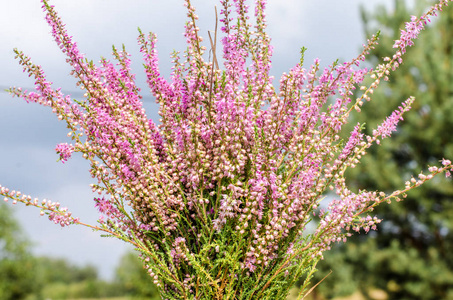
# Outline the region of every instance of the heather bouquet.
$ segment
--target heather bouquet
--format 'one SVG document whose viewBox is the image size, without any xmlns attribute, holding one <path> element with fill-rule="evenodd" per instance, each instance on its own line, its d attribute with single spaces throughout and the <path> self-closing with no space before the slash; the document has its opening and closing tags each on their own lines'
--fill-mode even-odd
<svg viewBox="0 0 453 300">
<path fill-rule="evenodd" d="M 412 17 L 394 45 L 395 53 L 371 70 L 361 66 L 367 54 L 378 42 L 378 35 L 370 38 L 359 56 L 351 61 L 322 68 L 318 59 L 307 69 L 303 68 L 303 48 L 300 61 L 276 83 L 270 73 L 272 52 L 271 39 L 266 33 L 265 0 L 258 0 L 250 7 L 245 0 L 220 0 L 219 25 L 206 41 L 199 34 L 195 9 L 189 0 L 185 0 L 188 20 L 185 27 L 186 51 L 172 54 L 173 66 L 170 80 L 165 80 L 159 69 L 155 35 L 139 31 L 138 40 L 149 87 L 160 106 L 158 124 L 147 118 L 130 66 L 130 53 L 113 48 L 115 63 L 103 58 L 98 65 L 86 59 L 68 33 L 52 5 L 42 0 L 44 11 L 56 42 L 66 56 L 78 85 L 85 93 L 83 100 L 76 100 L 52 87 L 40 66 L 36 65 L 22 52 L 15 50 L 23 70 L 35 79 L 36 91 L 28 92 L 18 88 L 10 88 L 12 95 L 49 107 L 59 119 L 66 122 L 72 142 L 56 145 L 56 151 L 63 163 L 77 151 L 89 162 L 93 179 L 94 205 L 101 215 L 97 225 L 85 224 L 57 202 L 37 199 L 0 185 L 0 193 L 5 199 L 40 208 L 42 214 L 61 226 L 77 224 L 89 227 L 134 245 L 163 299 L 285 299 L 293 285 L 302 278 L 301 299 L 309 292 L 310 279 L 324 252 L 337 242 L 345 242 L 352 233 L 374 229 L 380 220 L 370 214 L 379 203 L 402 200 L 407 192 L 443 172 L 448 176 L 453 167 L 450 160 L 440 158 L 439 166 L 428 166 L 426 171 L 413 177 L 392 193 L 349 189 L 345 183 L 345 171 L 355 166 L 371 146 L 390 136 L 415 99 L 408 98 L 368 136 L 361 132 L 366 124 L 357 124 L 345 140 L 342 130 L 353 110 L 360 112 L 362 105 L 371 100 L 373 92 L 402 62 L 403 54 L 426 24 L 449 1 L 441 0 L 420 17 Z M 333 200 L 323 202 L 328 191 L 336 194 Z M 365 78 L 371 78 L 371 84 L 363 84 Z"/>
</svg>

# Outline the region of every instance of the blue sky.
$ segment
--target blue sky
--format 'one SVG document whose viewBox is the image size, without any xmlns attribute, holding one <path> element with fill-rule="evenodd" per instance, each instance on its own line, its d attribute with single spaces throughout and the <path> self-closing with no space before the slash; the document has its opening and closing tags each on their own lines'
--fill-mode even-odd
<svg viewBox="0 0 453 300">
<path fill-rule="evenodd" d="M 92 182 L 88 172 L 89 165 L 78 155 L 64 164 L 59 163 L 54 149 L 56 144 L 69 141 L 64 123 L 58 121 L 49 109 L 24 102 L 1 91 L 0 96 L 0 184 L 40 198 L 47 198 L 61 203 L 84 221 L 94 224 L 98 216 L 93 204 L 93 198 L 89 186 Z M 169 55 L 173 49 L 184 50 L 183 26 L 186 19 L 182 0 L 137 0 L 128 2 L 116 0 L 52 0 L 54 4 L 80 48 L 89 58 L 98 61 L 100 56 L 110 57 L 112 44 L 120 47 L 124 42 L 134 61 L 133 70 L 143 91 L 145 107 L 150 118 L 157 119 L 157 109 L 146 87 L 136 40 L 138 26 L 145 32 L 152 31 L 158 34 L 158 45 L 162 73 L 170 74 Z M 369 10 L 378 4 L 390 5 L 391 0 L 325 0 L 313 1 L 291 0 L 269 0 L 267 13 L 269 26 L 268 31 L 275 47 L 272 72 L 276 77 L 296 64 L 299 59 L 299 51 L 302 46 L 307 47 L 306 66 L 317 56 L 326 65 L 337 59 L 348 60 L 357 55 L 364 40 L 359 14 L 359 5 L 364 3 Z M 52 39 L 38 0 L 23 0 L 19 1 L 7 1 L 0 12 L 0 87 L 21 86 L 31 89 L 34 85 L 14 59 L 12 50 L 15 46 L 29 55 L 35 63 L 43 66 L 49 80 L 54 82 L 54 87 L 61 87 L 75 97 L 79 95 L 72 78 L 68 74 L 70 70 L 65 64 L 65 59 Z M 76 263 L 90 263 L 98 267 L 103 278 L 110 277 L 119 258 L 129 247 L 119 240 L 100 238 L 98 233 L 79 226 L 60 228 L 39 215 L 39 209 L 17 205 L 15 213 L 28 236 L 34 241 L 34 253 L 67 258 Z M 201 34 L 207 37 L 207 30 L 214 30 L 214 6 L 218 2 L 210 0 L 192 0 L 200 17 Z"/>
</svg>

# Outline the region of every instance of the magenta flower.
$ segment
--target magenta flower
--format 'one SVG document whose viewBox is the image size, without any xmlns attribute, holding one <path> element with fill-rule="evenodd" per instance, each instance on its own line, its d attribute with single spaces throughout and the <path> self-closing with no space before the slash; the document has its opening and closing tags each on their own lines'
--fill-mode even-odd
<svg viewBox="0 0 453 300">
<path fill-rule="evenodd" d="M 66 143 L 60 143 L 62 144 L 58 144 L 55 149 L 57 153 L 58 154 L 60 155 L 60 159 L 59 160 L 63 163 L 67 161 L 72 155 L 72 154 L 74 151 L 74 147 L 73 145 L 69 145 Z"/>
</svg>

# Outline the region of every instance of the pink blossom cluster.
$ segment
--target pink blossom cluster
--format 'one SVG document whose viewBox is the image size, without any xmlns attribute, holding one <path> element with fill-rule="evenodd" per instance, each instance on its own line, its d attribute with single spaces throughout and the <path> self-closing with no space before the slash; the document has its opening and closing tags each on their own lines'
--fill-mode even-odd
<svg viewBox="0 0 453 300">
<path fill-rule="evenodd" d="M 189 0 L 185 1 L 188 19 L 184 34 L 188 47 L 183 54 L 175 52 L 172 57 L 174 66 L 169 80 L 165 79 L 159 70 L 156 34 L 139 32 L 138 40 L 143 57 L 148 86 L 159 104 L 160 124 L 156 124 L 146 116 L 130 65 L 130 53 L 114 49 L 115 63 L 103 58 L 98 66 L 87 61 L 67 32 L 63 23 L 47 0 L 42 0 L 47 22 L 51 26 L 54 39 L 65 54 L 80 88 L 86 91 L 84 101 L 77 102 L 53 89 L 40 68 L 21 52 L 17 52 L 20 63 L 36 81 L 36 93 L 12 88 L 11 93 L 26 100 L 51 107 L 58 118 L 67 122 L 74 145 L 60 144 L 56 149 L 64 163 L 74 152 L 80 152 L 90 163 L 92 177 L 98 182 L 91 187 L 102 198 L 95 198 L 95 205 L 102 215 L 98 229 L 136 245 L 143 254 L 145 264 L 153 278 L 166 293 L 183 293 L 189 287 L 192 292 L 197 282 L 192 275 L 195 267 L 199 273 L 206 261 L 225 260 L 225 236 L 239 238 L 240 242 L 238 261 L 244 274 L 262 274 L 283 258 L 287 261 L 281 269 L 296 263 L 301 256 L 317 258 L 335 242 L 343 241 L 354 231 L 375 229 L 380 220 L 367 214 L 377 204 L 395 199 L 439 173 L 452 171 L 451 161 L 443 160 L 442 166 L 429 168 L 430 173 L 406 184 L 405 188 L 390 194 L 374 191 L 351 191 L 345 184 L 345 171 L 359 163 L 368 148 L 391 135 L 414 99 L 408 99 L 369 136 L 362 134 L 363 124 L 357 124 L 347 140 L 342 140 L 339 135 L 352 109 L 360 110 L 365 100 L 369 101 L 374 90 L 402 61 L 402 54 L 423 27 L 424 22 L 449 1 L 443 0 L 420 18 L 413 18 L 395 44 L 395 56 L 373 70 L 360 66 L 369 50 L 378 43 L 376 35 L 370 39 L 359 56 L 350 62 L 333 64 L 323 70 L 318 59 L 307 69 L 299 62 L 275 84 L 270 72 L 272 52 L 271 40 L 266 33 L 265 0 L 257 0 L 252 14 L 245 0 L 221 1 L 222 52 L 217 53 L 216 40 L 211 43 L 212 59 L 206 57 L 206 48 L 196 23 L 198 17 Z M 48 204 L 44 209 L 50 211 L 49 218 L 60 224 L 78 223 L 66 210 Z M 320 220 L 317 229 L 307 239 L 302 234 L 314 214 Z M 330 202 L 325 210 L 317 210 L 330 187 L 339 197 Z M 369 86 L 361 86 L 361 96 L 353 100 L 354 91 L 368 75 L 375 81 Z M 28 204 L 28 197 L 23 201 L 3 187 L 0 194 Z M 217 64 L 221 55 L 223 68 Z M 165 276 L 172 280 L 163 282 Z"/>
<path fill-rule="evenodd" d="M 8 203 L 8 199 L 13 199 L 12 203 L 15 204 L 18 202 L 25 203 L 23 204 L 37 207 L 41 209 L 41 215 L 47 214 L 50 221 L 52 221 L 56 224 L 58 224 L 62 227 L 68 226 L 72 224 L 79 224 L 79 218 L 72 217 L 72 213 L 68 211 L 68 208 L 64 207 L 60 207 L 60 203 L 49 200 L 44 199 L 40 202 L 38 198 L 33 198 L 29 195 L 26 195 L 19 191 L 11 190 L 6 187 L 0 185 L 0 195 L 4 196 L 4 201 Z"/>
<path fill-rule="evenodd" d="M 174 240 L 173 244 L 173 248 L 171 249 L 170 254 L 175 264 L 178 265 L 183 261 L 188 261 L 186 248 L 185 243 L 185 239 L 181 237 L 179 237 Z"/>
<path fill-rule="evenodd" d="M 58 155 L 59 153 L 60 157 L 60 161 L 62 161 L 62 163 L 66 162 L 72 155 L 74 149 L 73 145 L 69 145 L 66 143 L 61 143 L 57 145 L 55 149 Z"/>
</svg>

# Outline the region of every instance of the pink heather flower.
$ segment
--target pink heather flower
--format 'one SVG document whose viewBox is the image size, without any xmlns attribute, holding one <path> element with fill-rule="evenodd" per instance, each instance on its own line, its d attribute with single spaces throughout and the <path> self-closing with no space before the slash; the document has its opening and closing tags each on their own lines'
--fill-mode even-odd
<svg viewBox="0 0 453 300">
<path fill-rule="evenodd" d="M 55 149 L 57 153 L 58 154 L 60 155 L 60 159 L 59 160 L 63 163 L 67 161 L 71 156 L 74 151 L 74 147 L 73 145 L 69 145 L 66 143 L 60 143 L 62 144 L 58 144 Z"/>
<path fill-rule="evenodd" d="M 414 44 L 413 40 L 415 40 L 428 22 L 430 22 L 430 15 L 437 15 L 437 11 L 442 10 L 442 5 L 448 5 L 449 0 L 441 0 L 431 8 L 431 10 L 419 18 L 415 16 L 411 16 L 411 21 L 405 23 L 405 29 L 401 30 L 401 34 L 399 39 L 394 42 L 393 48 L 397 48 L 401 51 L 397 53 L 398 59 L 398 63 L 401 63 L 401 55 L 406 52 L 406 48 L 411 46 Z"/>
<path fill-rule="evenodd" d="M 66 209 L 63 209 L 63 214 L 59 212 L 54 211 L 50 212 L 48 216 L 49 220 L 55 222 L 53 223 L 58 224 L 62 227 L 68 226 L 72 224 L 77 223 L 80 221 L 78 220 L 80 219 L 71 217 L 71 213 L 70 212 L 66 212 L 65 213 Z"/>
<path fill-rule="evenodd" d="M 442 161 L 442 165 L 447 166 L 451 165 L 451 161 L 447 159 L 443 159 Z"/>
<path fill-rule="evenodd" d="M 373 136 L 376 138 L 380 136 L 383 138 L 389 137 L 393 131 L 394 132 L 397 128 L 397 126 L 398 122 L 404 118 L 401 116 L 411 108 L 411 105 L 414 101 L 414 97 L 410 97 L 410 98 L 403 102 L 401 106 L 396 110 L 388 117 L 386 119 L 382 124 L 377 127 L 377 129 L 373 131 Z"/>
</svg>

